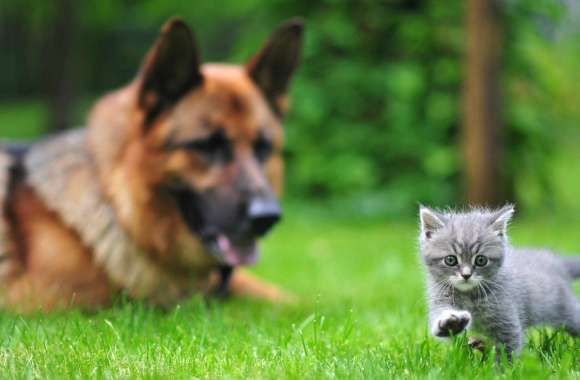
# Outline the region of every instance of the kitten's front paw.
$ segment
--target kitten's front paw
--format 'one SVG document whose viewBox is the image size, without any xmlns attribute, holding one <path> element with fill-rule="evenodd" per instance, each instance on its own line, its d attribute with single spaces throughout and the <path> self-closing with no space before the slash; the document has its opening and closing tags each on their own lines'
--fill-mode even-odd
<svg viewBox="0 0 580 380">
<path fill-rule="evenodd" d="M 467 311 L 448 311 L 443 314 L 436 322 L 435 330 L 433 335 L 440 337 L 448 337 L 452 335 L 457 335 L 466 329 L 471 321 L 471 314 Z"/>
</svg>

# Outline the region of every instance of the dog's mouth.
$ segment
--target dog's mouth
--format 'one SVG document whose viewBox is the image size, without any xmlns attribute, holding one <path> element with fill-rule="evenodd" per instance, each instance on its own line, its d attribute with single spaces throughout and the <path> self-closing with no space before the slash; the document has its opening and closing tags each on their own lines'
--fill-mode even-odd
<svg viewBox="0 0 580 380">
<path fill-rule="evenodd" d="M 246 241 L 236 241 L 225 234 L 221 233 L 220 234 L 208 236 L 207 237 L 202 235 L 202 239 L 206 248 L 220 263 L 232 267 L 253 265 L 256 263 L 259 256 L 259 252 L 257 243 L 255 239 L 250 239 Z"/>
<path fill-rule="evenodd" d="M 227 232 L 222 229 L 215 226 L 205 220 L 200 203 L 199 197 L 191 191 L 187 190 L 174 191 L 175 198 L 184 221 L 191 233 L 200 237 L 203 244 L 208 254 L 214 257 L 220 264 L 232 267 L 253 265 L 258 261 L 259 253 L 256 237 L 251 234 L 237 233 Z"/>
</svg>

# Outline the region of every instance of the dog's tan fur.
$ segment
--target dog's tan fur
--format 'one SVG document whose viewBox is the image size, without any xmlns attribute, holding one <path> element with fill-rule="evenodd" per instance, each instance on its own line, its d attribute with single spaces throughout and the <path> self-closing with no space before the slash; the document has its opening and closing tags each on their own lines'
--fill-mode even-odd
<svg viewBox="0 0 580 380">
<path fill-rule="evenodd" d="M 169 138 L 190 139 L 207 135 L 212 125 L 222 127 L 231 138 L 240 157 L 244 157 L 258 133 L 268 132 L 273 142 L 273 154 L 264 165 L 266 177 L 275 191 L 281 192 L 283 167 L 280 154 L 283 138 L 280 117 L 286 110 L 286 91 L 269 84 L 270 77 L 258 78 L 257 65 L 264 64 L 264 49 L 245 67 L 216 64 L 201 65 L 202 82 L 169 106 L 159 100 L 157 93 L 149 90 L 148 83 L 171 43 L 182 43 L 185 28 L 179 20 L 166 24 L 160 38 L 149 53 L 137 78 L 126 87 L 105 97 L 96 104 L 89 117 L 87 128 L 66 133 L 34 145 L 20 163 L 0 151 L 0 203 L 3 213 L 0 219 L 0 271 L 3 293 L 0 297 L 4 307 L 25 311 L 38 309 L 51 310 L 75 306 L 92 309 L 108 305 L 117 292 L 124 290 L 133 298 L 165 306 L 173 304 L 193 293 L 209 291 L 216 283 L 216 260 L 205 251 L 199 239 L 188 230 L 172 199 L 156 188 L 173 176 L 187 178 L 198 189 L 227 186 L 237 169 L 217 170 L 210 167 L 196 156 L 179 151 L 167 151 L 163 147 Z M 236 271 L 231 284 L 232 292 L 275 300 L 281 299 L 284 295 L 274 287 L 260 282 L 242 271 Z M 252 182 L 264 181 L 262 174 L 240 160 Z M 293 27 L 290 34 L 283 30 L 282 39 L 290 38 L 292 43 L 299 44 L 301 28 Z M 18 172 L 23 172 L 24 179 L 18 179 Z"/>
</svg>

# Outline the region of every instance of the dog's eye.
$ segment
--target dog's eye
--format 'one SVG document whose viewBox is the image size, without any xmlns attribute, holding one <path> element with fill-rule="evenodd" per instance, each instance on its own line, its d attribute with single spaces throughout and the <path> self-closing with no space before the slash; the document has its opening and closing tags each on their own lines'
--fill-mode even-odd
<svg viewBox="0 0 580 380">
<path fill-rule="evenodd" d="M 455 266 L 458 264 L 458 260 L 456 256 L 454 255 L 449 255 L 444 258 L 444 263 L 448 266 L 453 267 L 451 266 Z"/>
<path fill-rule="evenodd" d="M 487 265 L 488 261 L 487 257 L 482 255 L 479 255 L 475 257 L 475 265 L 481 267 L 483 267 Z"/>
<path fill-rule="evenodd" d="M 270 141 L 264 137 L 260 137 L 255 141 L 254 146 L 254 153 L 256 157 L 260 162 L 264 162 L 268 159 L 272 152 L 273 148 L 271 141 Z"/>
<path fill-rule="evenodd" d="M 206 138 L 192 141 L 182 144 L 182 148 L 195 151 L 205 156 L 208 160 L 217 161 L 227 161 L 231 159 L 232 153 L 230 144 L 227 138 L 223 132 L 219 131 Z"/>
</svg>

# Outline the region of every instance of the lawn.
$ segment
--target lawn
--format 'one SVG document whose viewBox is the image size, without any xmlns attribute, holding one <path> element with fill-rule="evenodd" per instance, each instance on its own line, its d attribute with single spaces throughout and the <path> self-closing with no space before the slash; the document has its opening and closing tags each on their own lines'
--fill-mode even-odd
<svg viewBox="0 0 580 380">
<path fill-rule="evenodd" d="M 533 331 L 520 359 L 512 366 L 494 367 L 491 359 L 482 361 L 482 355 L 466 348 L 465 337 L 448 344 L 429 338 L 426 329 L 422 271 L 418 263 L 415 245 L 416 226 L 412 220 L 390 221 L 375 218 L 354 220 L 323 211 L 315 212 L 302 206 L 289 205 L 286 220 L 265 242 L 262 262 L 254 269 L 261 277 L 280 284 L 298 295 L 302 301 L 293 306 L 277 306 L 249 300 L 236 300 L 208 303 L 200 299 L 193 299 L 167 312 L 124 301 L 112 309 L 88 315 L 76 311 L 46 316 L 41 315 L 24 318 L 7 314 L 0 314 L 0 365 L 2 378 L 156 378 L 179 379 L 204 378 L 484 378 L 580 378 L 580 340 L 574 340 L 563 333 L 541 330 Z M 574 237 L 580 227 L 578 222 L 544 219 L 540 221 L 515 221 L 511 238 L 515 243 L 547 245 L 569 253 L 580 248 Z"/>
<path fill-rule="evenodd" d="M 416 252 L 416 225 L 413 219 L 394 220 L 375 216 L 360 217 L 356 206 L 341 204 L 326 207 L 319 205 L 290 203 L 286 208 L 286 219 L 265 242 L 262 261 L 254 270 L 261 277 L 279 284 L 299 296 L 301 302 L 292 306 L 277 306 L 249 300 L 215 302 L 193 299 L 169 311 L 154 310 L 142 304 L 121 301 L 112 309 L 89 315 L 75 311 L 53 315 L 21 317 L 0 312 L 0 378 L 55 378 L 156 378 L 176 379 L 209 378 L 453 378 L 580 378 L 580 340 L 574 340 L 565 334 L 542 330 L 533 330 L 521 358 L 512 366 L 494 367 L 492 358 L 482 361 L 482 355 L 466 348 L 465 336 L 447 344 L 430 338 L 427 333 L 423 292 L 423 276 Z M 571 211 L 558 217 L 539 216 L 530 212 L 512 225 L 512 241 L 517 244 L 550 246 L 563 252 L 580 252 L 580 243 L 577 238 L 580 222 L 577 213 Z M 37 135 L 45 111 L 40 103 L 17 103 L 0 106 L 0 137 L 27 138 Z M 558 164 L 557 181 L 572 205 L 577 205 L 577 178 L 569 175 L 576 160 L 567 159 Z"/>
</svg>

